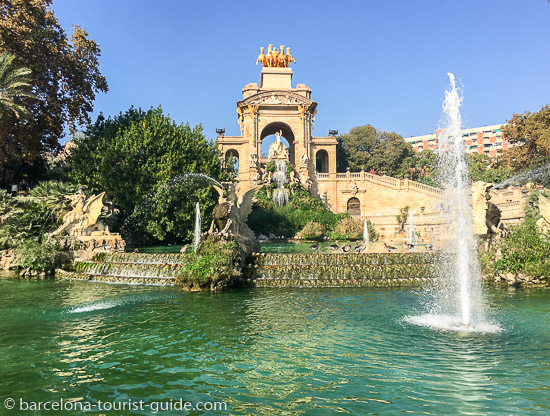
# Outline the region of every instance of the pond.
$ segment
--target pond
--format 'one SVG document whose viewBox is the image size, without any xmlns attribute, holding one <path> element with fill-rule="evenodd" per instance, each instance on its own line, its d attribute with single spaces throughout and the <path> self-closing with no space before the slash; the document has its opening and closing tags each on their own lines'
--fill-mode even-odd
<svg viewBox="0 0 550 416">
<path fill-rule="evenodd" d="M 1 306 L 0 313 L 0 396 L 30 401 L 79 400 L 87 402 L 136 400 L 226 401 L 229 410 L 209 414 L 264 415 L 398 414 L 408 412 L 433 415 L 450 414 L 500 415 L 549 414 L 550 366 L 550 290 L 509 290 L 505 288 L 489 288 L 486 294 L 491 317 L 503 328 L 501 332 L 482 334 L 437 331 L 408 323 L 405 317 L 422 311 L 423 297 L 413 289 L 251 289 L 222 293 L 184 293 L 171 289 L 65 281 L 29 282 L 5 277 L 0 279 Z M 152 414 L 148 411 L 104 411 L 105 415 Z M 6 411 L 0 402 L 1 414 L 20 414 Z"/>
</svg>

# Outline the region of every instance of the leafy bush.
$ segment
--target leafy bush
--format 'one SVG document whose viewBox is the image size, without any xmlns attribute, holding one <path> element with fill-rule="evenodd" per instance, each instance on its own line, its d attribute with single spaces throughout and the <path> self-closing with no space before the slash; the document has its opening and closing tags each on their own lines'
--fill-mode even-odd
<svg viewBox="0 0 550 416">
<path fill-rule="evenodd" d="M 284 207 L 277 206 L 268 195 L 268 192 L 265 186 L 260 189 L 256 195 L 256 201 L 254 205 L 253 210 L 248 219 L 248 224 L 255 234 L 273 235 L 291 237 L 297 234 L 310 222 L 321 224 L 323 228 L 324 235 L 327 230 L 333 230 L 343 216 L 348 214 L 336 214 L 329 210 L 320 199 L 312 197 L 308 191 L 299 184 L 295 184 L 291 188 L 290 196 L 288 205 Z"/>
<path fill-rule="evenodd" d="M 234 276 L 240 274 L 240 266 L 239 266 L 241 251 L 239 244 L 233 240 L 218 240 L 214 238 L 210 238 L 200 246 L 198 252 L 190 254 L 178 278 L 178 282 L 184 287 L 188 289 L 215 289 L 225 282 L 229 281 Z"/>
<path fill-rule="evenodd" d="M 76 192 L 77 186 L 55 182 L 43 182 L 31 190 L 29 198 L 13 198 L 4 191 L 0 191 L 0 248 L 14 248 L 22 241 L 30 239 L 37 241 L 41 241 L 46 233 L 54 231 L 59 225 L 64 214 L 71 209 L 69 202 L 65 197 Z"/>
<path fill-rule="evenodd" d="M 311 240 L 320 240 L 324 237 L 326 233 L 326 229 L 324 225 L 317 222 L 311 221 L 306 223 L 306 224 L 300 232 L 299 234 L 302 239 Z"/>
<path fill-rule="evenodd" d="M 343 216 L 337 225 L 332 233 L 330 233 L 330 238 L 333 240 L 361 240 L 363 237 L 364 225 L 364 221 L 348 216 Z M 375 230 L 370 221 L 367 221 L 367 226 L 369 234 L 369 241 L 378 241 L 378 236 Z"/>
<path fill-rule="evenodd" d="M 500 250 L 502 254 L 502 258 L 494 262 L 491 267 L 493 273 L 524 273 L 529 276 L 536 278 L 543 278 L 547 279 L 550 275 L 550 243 L 547 238 L 538 231 L 535 221 L 531 218 L 526 218 L 523 224 L 512 227 L 511 231 L 503 240 L 500 245 Z"/>
<path fill-rule="evenodd" d="M 24 268 L 28 268 L 34 271 L 40 272 L 49 271 L 53 269 L 55 265 L 55 247 L 49 244 L 42 244 L 32 240 L 27 240 L 19 244 L 15 249 L 15 258 L 19 267 Z"/>
</svg>

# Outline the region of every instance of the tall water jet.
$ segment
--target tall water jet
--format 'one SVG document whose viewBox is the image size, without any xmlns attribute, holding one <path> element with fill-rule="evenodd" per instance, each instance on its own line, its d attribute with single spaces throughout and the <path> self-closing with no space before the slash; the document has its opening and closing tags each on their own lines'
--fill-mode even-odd
<svg viewBox="0 0 550 416">
<path fill-rule="evenodd" d="M 273 175 L 273 180 L 278 187 L 273 191 L 273 199 L 276 204 L 280 206 L 286 206 L 288 202 L 289 198 L 289 190 L 284 186 L 287 182 L 287 163 L 285 159 L 275 159 L 275 171 Z"/>
<path fill-rule="evenodd" d="M 499 327 L 486 322 L 481 285 L 481 276 L 477 256 L 477 243 L 474 233 L 467 160 L 462 135 L 462 122 L 460 110 L 463 99 L 456 85 L 454 74 L 449 73 L 450 89 L 446 91 L 443 106 L 443 117 L 440 125 L 439 148 L 439 165 L 442 185 L 444 190 L 440 212 L 445 226 L 441 233 L 447 237 L 442 242 L 446 258 L 440 266 L 440 274 L 437 284 L 430 293 L 433 297 L 429 303 L 429 314 L 407 318 L 414 323 L 447 330 L 470 331 L 498 331 Z"/>
<path fill-rule="evenodd" d="M 369 237 L 368 224 L 366 218 L 364 221 L 363 233 L 363 237 L 364 247 L 367 248 L 368 246 L 369 241 Z"/>
<path fill-rule="evenodd" d="M 414 246 L 416 243 L 416 237 L 414 225 L 414 216 L 413 211 L 409 211 L 408 216 L 408 229 L 407 244 L 410 246 Z"/>
<path fill-rule="evenodd" d="M 196 252 L 200 243 L 201 232 L 202 220 L 200 210 L 199 202 L 197 202 L 196 205 L 196 213 L 195 220 L 194 237 L 193 242 L 194 252 Z"/>
</svg>

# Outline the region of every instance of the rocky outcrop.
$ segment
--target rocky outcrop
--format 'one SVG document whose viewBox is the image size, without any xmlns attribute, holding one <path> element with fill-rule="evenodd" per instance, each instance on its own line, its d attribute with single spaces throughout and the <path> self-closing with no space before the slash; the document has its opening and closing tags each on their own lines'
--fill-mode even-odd
<svg viewBox="0 0 550 416">
<path fill-rule="evenodd" d="M 15 260 L 14 251 L 12 250 L 2 250 L 4 251 L 0 251 L 0 269 L 8 270 L 13 269 L 17 267 L 17 264 Z"/>
<path fill-rule="evenodd" d="M 529 276 L 522 273 L 501 273 L 494 276 L 494 282 L 499 283 L 505 283 L 509 285 L 514 287 L 525 286 L 529 286 L 548 287 L 550 283 L 546 280 Z"/>
</svg>

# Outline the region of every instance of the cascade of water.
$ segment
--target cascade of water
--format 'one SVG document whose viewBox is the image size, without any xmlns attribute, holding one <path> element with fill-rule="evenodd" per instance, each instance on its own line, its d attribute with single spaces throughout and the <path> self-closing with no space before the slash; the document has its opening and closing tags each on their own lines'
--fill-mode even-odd
<svg viewBox="0 0 550 416">
<path fill-rule="evenodd" d="M 369 237 L 368 224 L 366 219 L 364 220 L 363 235 L 363 240 L 365 248 L 367 248 L 369 243 Z"/>
<path fill-rule="evenodd" d="M 275 159 L 275 171 L 273 175 L 273 180 L 278 187 L 273 191 L 273 199 L 276 204 L 280 206 L 284 206 L 287 205 L 289 198 L 289 191 L 284 186 L 287 182 L 286 164 L 286 160 L 282 159 Z"/>
<path fill-rule="evenodd" d="M 446 227 L 443 231 L 447 237 L 443 242 L 449 261 L 439 265 L 439 275 L 438 284 L 432 292 L 434 296 L 430 304 L 430 314 L 407 318 L 414 323 L 448 330 L 493 332 L 501 329 L 497 326 L 487 322 L 484 311 L 480 272 L 477 257 L 477 243 L 473 231 L 472 208 L 470 204 L 470 195 L 467 160 L 462 135 L 462 123 L 460 109 L 463 99 L 456 85 L 454 75 L 449 73 L 451 88 L 446 91 L 443 107 L 443 118 L 439 130 L 439 162 L 441 181 L 444 186 L 443 202 L 440 210 Z"/>
<path fill-rule="evenodd" d="M 416 236 L 414 228 L 414 215 L 412 211 L 409 211 L 408 218 L 408 223 L 409 225 L 407 242 L 410 246 L 414 246 L 416 243 Z"/>
<path fill-rule="evenodd" d="M 195 253 L 197 250 L 200 242 L 201 228 L 201 223 L 202 223 L 199 203 L 197 201 L 196 208 L 196 216 L 195 220 L 194 237 L 193 243 L 194 251 Z"/>
</svg>

